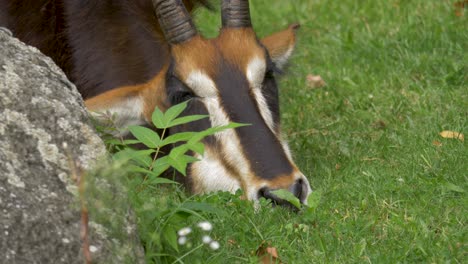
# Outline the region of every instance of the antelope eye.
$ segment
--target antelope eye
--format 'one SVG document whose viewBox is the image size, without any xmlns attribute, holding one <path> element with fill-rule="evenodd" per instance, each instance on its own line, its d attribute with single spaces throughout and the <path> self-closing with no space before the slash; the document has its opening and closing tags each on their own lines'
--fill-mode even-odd
<svg viewBox="0 0 468 264">
<path fill-rule="evenodd" d="M 171 76 L 166 80 L 167 90 L 169 102 L 173 105 L 181 103 L 191 99 L 196 96 L 195 95 L 191 89 L 189 88 L 182 82 L 177 78 L 175 76 Z"/>
<path fill-rule="evenodd" d="M 178 91 L 173 94 L 172 95 L 170 99 L 172 104 L 174 105 L 177 104 L 187 101 L 193 98 L 194 96 L 194 94 L 192 92 L 188 91 Z"/>
<path fill-rule="evenodd" d="M 265 85 L 267 82 L 275 79 L 275 74 L 280 74 L 282 73 L 280 69 L 276 67 L 276 66 L 270 59 L 267 63 L 267 67 L 264 78 L 263 84 Z"/>
</svg>

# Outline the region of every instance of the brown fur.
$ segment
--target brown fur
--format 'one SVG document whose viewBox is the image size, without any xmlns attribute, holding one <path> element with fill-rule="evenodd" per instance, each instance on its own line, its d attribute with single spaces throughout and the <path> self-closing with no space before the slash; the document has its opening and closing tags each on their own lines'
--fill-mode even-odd
<svg viewBox="0 0 468 264">
<path fill-rule="evenodd" d="M 149 124 L 151 121 L 151 116 L 156 106 L 157 107 L 164 111 L 169 107 L 166 102 L 165 83 L 165 75 L 167 70 L 166 68 L 148 82 L 138 85 L 121 87 L 91 98 L 85 101 L 85 104 L 88 110 L 93 111 L 97 111 L 112 107 L 112 106 L 117 105 L 123 100 L 130 97 L 141 97 L 144 103 L 144 111 L 143 109 L 144 116 Z"/>
<path fill-rule="evenodd" d="M 193 71 L 200 71 L 209 76 L 216 84 L 223 103 L 220 107 L 224 109 L 233 121 L 251 120 L 252 126 L 241 128 L 235 131 L 242 146 L 239 153 L 224 153 L 222 141 L 214 145 L 221 148 L 217 151 L 208 146 L 207 152 L 212 151 L 224 168 L 239 181 L 242 188 L 254 187 L 259 188 L 267 181 L 269 189 L 287 188 L 293 184 L 300 173 L 292 161 L 287 159 L 276 134 L 269 130 L 252 98 L 252 93 L 245 75 L 248 64 L 255 58 L 264 59 L 271 66 L 268 56 L 273 60 L 285 57 L 294 45 L 296 25 L 267 37 L 260 41 L 252 28 L 223 28 L 217 38 L 208 40 L 199 35 L 181 44 L 169 45 L 162 34 L 150 0 L 24 0 L 0 0 L 0 26 L 7 26 L 22 40 L 37 47 L 56 62 L 77 86 L 89 111 L 103 111 L 114 108 L 126 111 L 122 106 L 125 101 L 135 97 L 141 99 L 143 112 L 132 112 L 131 117 L 151 123 L 151 115 L 155 107 L 165 110 L 172 104 L 167 98 L 172 96 L 168 90 L 176 93 Z M 279 112 L 276 83 L 265 77 L 266 87 L 270 87 L 269 96 L 277 120 L 279 132 Z M 240 175 L 242 170 L 229 155 L 243 155 L 246 163 L 241 166 L 250 166 L 247 175 Z M 189 11 L 198 3 L 207 2 L 202 0 L 183 0 Z M 199 193 L 200 186 L 193 182 L 193 190 Z M 178 85 L 168 85 L 172 82 L 178 81 Z M 204 175 L 194 173 L 200 178 Z"/>
<path fill-rule="evenodd" d="M 186 42 L 176 45 L 172 47 L 171 51 L 174 61 L 177 66 L 176 69 L 176 74 L 182 79 L 180 80 L 185 80 L 192 71 L 197 70 L 202 70 L 207 74 L 211 76 L 215 75 L 216 71 L 216 65 L 219 60 L 218 55 L 216 49 L 211 40 L 207 40 L 200 36 L 197 36 L 192 39 Z"/>
<path fill-rule="evenodd" d="M 219 37 L 218 36 L 217 45 L 226 59 L 235 65 L 239 66 L 241 71 L 245 72 L 247 65 L 252 59 L 256 57 L 263 58 L 265 57 L 264 51 L 258 42 L 254 31 L 250 28 L 242 29 L 226 29 L 222 30 Z"/>
<path fill-rule="evenodd" d="M 285 30 L 271 35 L 261 40 L 262 44 L 266 47 L 269 53 L 273 60 L 278 57 L 282 55 L 295 45 L 296 41 L 296 32 L 299 27 L 299 24 L 293 24 Z"/>
<path fill-rule="evenodd" d="M 90 98 L 117 88 L 142 84 L 150 81 L 167 65 L 169 57 L 169 48 L 163 37 L 157 20 L 154 14 L 152 0 L 92 0 L 88 1 L 78 0 L 0 0 L 0 26 L 9 28 L 17 38 L 37 48 L 50 57 L 62 68 L 67 76 L 77 87 L 84 99 Z M 207 0 L 183 0 L 189 12 L 198 4 L 206 4 Z"/>
</svg>

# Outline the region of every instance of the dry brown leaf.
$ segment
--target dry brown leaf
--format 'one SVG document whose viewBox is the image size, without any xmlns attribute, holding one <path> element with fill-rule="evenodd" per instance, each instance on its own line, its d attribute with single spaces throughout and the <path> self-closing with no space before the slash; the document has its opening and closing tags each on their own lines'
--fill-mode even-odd
<svg viewBox="0 0 468 264">
<path fill-rule="evenodd" d="M 442 143 L 439 141 L 435 140 L 431 143 L 435 146 L 440 147 L 442 146 Z"/>
<path fill-rule="evenodd" d="M 458 132 L 445 130 L 439 133 L 441 137 L 446 138 L 453 139 L 457 139 L 461 141 L 464 141 L 464 136 L 463 134 Z"/>
<path fill-rule="evenodd" d="M 325 82 L 320 75 L 318 75 L 308 74 L 306 77 L 306 83 L 308 87 L 314 89 L 323 87 L 327 84 Z"/>
<path fill-rule="evenodd" d="M 468 0 L 463 0 L 465 1 L 461 1 L 454 3 L 455 11 L 455 15 L 458 17 L 462 17 L 464 14 L 464 10 L 468 4 Z"/>
<path fill-rule="evenodd" d="M 280 259 L 279 260 L 279 255 L 277 250 L 275 247 L 271 247 L 267 245 L 266 245 L 265 241 L 264 241 L 257 250 L 256 254 L 259 258 L 259 263 L 264 264 L 280 264 L 282 263 Z"/>
<path fill-rule="evenodd" d="M 378 120 L 376 121 L 372 124 L 373 128 L 377 129 L 381 129 L 382 130 L 386 128 L 387 126 L 386 122 L 382 120 Z"/>
</svg>

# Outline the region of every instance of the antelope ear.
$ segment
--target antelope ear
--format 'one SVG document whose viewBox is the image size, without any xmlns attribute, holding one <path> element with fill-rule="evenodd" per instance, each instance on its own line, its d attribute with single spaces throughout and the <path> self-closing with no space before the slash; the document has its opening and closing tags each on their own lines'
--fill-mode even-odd
<svg viewBox="0 0 468 264">
<path fill-rule="evenodd" d="M 86 100 L 85 105 L 89 113 L 103 128 L 106 132 L 115 136 L 123 136 L 127 134 L 127 127 L 130 125 L 140 125 L 145 123 L 144 116 L 144 102 L 138 90 L 131 87 L 126 87 L 122 88 L 118 88 Z"/>
<path fill-rule="evenodd" d="M 285 30 L 275 33 L 262 39 L 261 41 L 268 51 L 271 58 L 275 64 L 279 69 L 282 69 L 288 61 L 293 52 L 295 46 L 296 40 L 296 32 L 300 26 L 300 25 L 296 23 L 291 25 Z"/>
<path fill-rule="evenodd" d="M 128 125 L 134 125 L 151 124 L 151 116 L 156 106 L 164 111 L 169 107 L 166 103 L 165 82 L 165 77 L 167 71 L 165 67 L 157 76 L 145 83 L 132 86 L 127 86 L 116 88 L 91 98 L 85 100 L 85 105 L 88 111 L 98 122 L 109 123 L 109 116 L 113 119 L 112 122 L 115 131 L 110 133 L 116 136 L 122 136 L 126 134 Z"/>
</svg>

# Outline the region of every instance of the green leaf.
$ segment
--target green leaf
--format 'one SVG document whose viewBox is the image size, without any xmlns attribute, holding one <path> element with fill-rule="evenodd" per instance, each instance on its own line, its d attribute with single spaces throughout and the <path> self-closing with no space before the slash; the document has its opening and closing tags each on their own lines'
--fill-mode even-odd
<svg viewBox="0 0 468 264">
<path fill-rule="evenodd" d="M 188 102 L 189 101 L 186 101 L 179 104 L 175 105 L 171 107 L 164 113 L 166 122 L 166 126 L 169 127 L 169 123 L 175 119 L 178 116 L 186 109 Z M 165 126 L 164 128 L 166 128 Z"/>
<path fill-rule="evenodd" d="M 131 154 L 131 159 L 136 162 L 143 166 L 148 167 L 150 166 L 152 162 L 152 158 L 149 156 L 155 152 L 155 150 L 150 149 L 148 150 L 144 150 L 132 151 Z"/>
<path fill-rule="evenodd" d="M 205 151 L 204 144 L 200 142 L 198 142 L 196 143 L 188 144 L 188 148 L 193 151 L 201 155 L 204 155 L 204 149 Z"/>
<path fill-rule="evenodd" d="M 460 193 L 464 193 L 465 192 L 463 188 L 452 183 L 448 182 L 444 184 L 445 188 L 448 190 Z"/>
<path fill-rule="evenodd" d="M 200 202 L 186 202 L 180 207 L 182 208 L 200 212 L 212 213 L 217 214 L 224 213 L 223 211 L 210 205 L 211 204 Z"/>
<path fill-rule="evenodd" d="M 179 125 L 188 123 L 206 118 L 209 116 L 207 115 L 189 115 L 191 116 L 186 116 L 174 119 L 169 123 L 168 127 L 171 127 Z"/>
<path fill-rule="evenodd" d="M 182 141 L 187 141 L 191 139 L 196 133 L 197 132 L 180 132 L 163 139 L 160 145 L 163 146 L 170 144 L 171 144 Z"/>
<path fill-rule="evenodd" d="M 131 159 L 131 155 L 130 154 L 129 149 L 125 149 L 116 153 L 112 156 L 112 160 L 124 163 L 122 162 L 127 162 Z"/>
<path fill-rule="evenodd" d="M 152 177 L 148 180 L 148 184 L 154 184 L 152 185 L 161 184 L 179 184 L 178 182 L 172 181 L 172 180 L 160 177 Z"/>
<path fill-rule="evenodd" d="M 313 191 L 309 196 L 307 199 L 307 207 L 312 211 L 314 211 L 319 205 L 321 199 L 321 195 L 322 195 L 321 191 Z"/>
<path fill-rule="evenodd" d="M 187 155 L 183 155 L 182 158 L 183 158 L 185 162 L 190 163 L 196 162 L 200 160 L 192 156 Z"/>
<path fill-rule="evenodd" d="M 131 172 L 136 173 L 140 173 L 147 174 L 151 173 L 151 171 L 140 166 L 132 165 L 128 165 L 127 169 Z"/>
<path fill-rule="evenodd" d="M 153 164 L 153 168 L 159 167 L 168 164 L 168 156 L 162 156 L 164 157 L 160 157 L 155 160 Z"/>
<path fill-rule="evenodd" d="M 131 160 L 135 161 L 143 166 L 148 167 L 149 167 L 152 161 L 151 157 L 148 155 L 150 155 L 156 151 L 151 149 L 147 150 L 140 150 L 138 151 L 131 149 L 128 148 L 121 151 L 120 151 L 113 155 L 113 159 L 116 161 L 123 162 L 127 162 Z"/>
<path fill-rule="evenodd" d="M 190 163 L 195 162 L 199 160 L 191 156 L 181 154 L 183 155 L 173 156 L 169 155 L 168 163 L 174 168 L 178 171 L 185 176 L 186 176 L 186 168 L 189 162 Z"/>
<path fill-rule="evenodd" d="M 125 145 L 130 145 L 142 143 L 138 140 L 134 139 L 130 139 L 128 140 L 124 140 L 123 143 Z"/>
<path fill-rule="evenodd" d="M 109 139 L 106 139 L 105 142 L 107 144 L 115 145 L 118 146 L 122 146 L 135 144 L 142 143 L 138 140 L 134 139 L 124 140 L 113 138 Z"/>
<path fill-rule="evenodd" d="M 152 114 L 152 121 L 156 128 L 163 129 L 164 129 L 166 124 L 167 124 L 165 117 L 163 113 L 159 108 L 155 108 L 155 109 Z"/>
<path fill-rule="evenodd" d="M 163 231 L 163 237 L 174 250 L 179 251 L 177 241 L 177 237 L 176 230 L 172 227 L 168 225 L 168 226 L 165 227 Z"/>
<path fill-rule="evenodd" d="M 157 148 L 159 145 L 161 141 L 159 135 L 154 131 L 148 128 L 140 126 L 130 126 L 129 129 L 132 134 L 142 143 L 148 147 L 151 148 Z"/>
<path fill-rule="evenodd" d="M 301 204 L 298 198 L 293 195 L 292 193 L 285 189 L 278 189 L 280 190 L 270 191 L 279 198 L 287 201 L 293 205 L 298 208 L 301 208 Z"/>
<path fill-rule="evenodd" d="M 105 143 L 109 145 L 123 145 L 122 141 L 120 139 L 112 138 L 110 139 L 105 140 Z"/>
<path fill-rule="evenodd" d="M 232 129 L 236 128 L 251 125 L 249 124 L 236 123 L 232 122 L 227 125 L 223 126 L 212 127 L 205 130 L 197 133 L 192 139 L 190 139 L 188 143 L 191 144 L 201 140 L 202 139 L 207 136 L 215 134 L 215 133 L 223 131 L 228 129 Z"/>
<path fill-rule="evenodd" d="M 170 164 L 165 164 L 154 168 L 153 169 L 150 174 L 152 177 L 153 178 L 159 177 L 160 175 L 170 168 Z"/>
<path fill-rule="evenodd" d="M 169 154 L 169 156 L 173 159 L 177 159 L 181 156 L 185 154 L 189 149 L 189 145 L 188 144 L 185 144 L 178 146 L 170 150 L 172 151 Z"/>
<path fill-rule="evenodd" d="M 169 157 L 168 161 L 170 165 L 183 175 L 186 176 L 186 168 L 188 163 L 182 158 L 177 158 L 175 159 L 169 156 Z"/>
<path fill-rule="evenodd" d="M 158 158 L 153 164 L 153 169 L 151 173 L 149 174 L 154 178 L 159 176 L 170 167 L 169 158 L 169 156 L 163 156 L 165 157 Z"/>
</svg>

